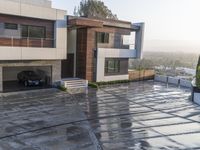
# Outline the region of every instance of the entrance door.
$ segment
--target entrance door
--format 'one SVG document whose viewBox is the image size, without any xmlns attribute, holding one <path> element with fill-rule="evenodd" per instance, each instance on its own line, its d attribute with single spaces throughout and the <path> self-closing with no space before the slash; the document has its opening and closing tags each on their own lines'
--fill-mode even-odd
<svg viewBox="0 0 200 150">
<path fill-rule="evenodd" d="M 67 60 L 62 60 L 62 70 L 61 68 L 62 72 L 61 77 L 64 78 L 70 78 L 74 77 L 74 54 L 68 54 L 67 56 Z"/>
</svg>

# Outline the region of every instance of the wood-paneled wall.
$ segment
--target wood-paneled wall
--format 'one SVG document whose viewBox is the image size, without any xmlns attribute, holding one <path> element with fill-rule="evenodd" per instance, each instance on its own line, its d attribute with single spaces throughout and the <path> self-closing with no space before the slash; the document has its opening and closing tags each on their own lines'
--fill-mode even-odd
<svg viewBox="0 0 200 150">
<path fill-rule="evenodd" d="M 116 37 L 110 37 L 110 39 L 108 40 L 112 41 L 113 44 L 109 44 L 110 42 L 106 45 L 105 43 L 103 47 L 101 44 L 102 48 L 118 48 L 114 45 L 116 44 L 114 43 L 119 41 L 119 37 L 118 35 L 128 35 L 130 34 L 130 30 L 128 29 L 119 28 L 109 27 L 104 27 L 102 28 L 81 28 L 77 29 L 77 63 L 76 67 L 77 71 L 76 70 L 77 76 L 77 77 L 86 79 L 90 81 L 94 81 L 95 62 L 94 55 L 94 50 L 97 49 L 96 36 L 96 32 L 107 32 L 111 34 L 117 35 L 118 36 Z M 117 47 L 119 48 L 127 48 L 129 47 Z"/>
</svg>

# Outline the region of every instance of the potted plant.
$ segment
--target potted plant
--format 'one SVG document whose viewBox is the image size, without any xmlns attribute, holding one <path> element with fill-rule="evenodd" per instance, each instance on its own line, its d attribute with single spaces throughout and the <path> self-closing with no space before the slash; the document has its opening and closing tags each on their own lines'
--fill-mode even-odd
<svg viewBox="0 0 200 150">
<path fill-rule="evenodd" d="M 200 57 L 199 55 L 198 65 L 197 63 L 196 72 L 196 76 L 194 80 L 192 82 L 192 98 L 194 102 L 200 105 Z"/>
</svg>

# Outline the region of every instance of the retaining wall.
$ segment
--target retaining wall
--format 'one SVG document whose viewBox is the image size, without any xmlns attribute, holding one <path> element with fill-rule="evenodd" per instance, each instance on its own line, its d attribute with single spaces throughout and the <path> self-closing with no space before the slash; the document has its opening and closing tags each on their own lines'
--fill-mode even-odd
<svg viewBox="0 0 200 150">
<path fill-rule="evenodd" d="M 191 88 L 192 87 L 191 82 L 191 81 L 183 79 L 178 78 L 176 77 L 172 77 L 160 75 L 155 75 L 154 81 L 161 82 L 168 84 L 172 84 L 178 86 L 189 88 Z"/>
</svg>

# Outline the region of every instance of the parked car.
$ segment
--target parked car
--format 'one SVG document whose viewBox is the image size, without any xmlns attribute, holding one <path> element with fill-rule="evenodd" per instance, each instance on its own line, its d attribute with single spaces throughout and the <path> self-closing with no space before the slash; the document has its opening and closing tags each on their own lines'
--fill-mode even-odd
<svg viewBox="0 0 200 150">
<path fill-rule="evenodd" d="M 44 82 L 45 81 L 41 79 L 43 78 L 37 74 L 33 71 L 23 71 L 19 73 L 18 72 L 17 76 L 19 83 L 23 83 L 25 87 L 26 86 L 35 86 L 42 85 Z"/>
</svg>

